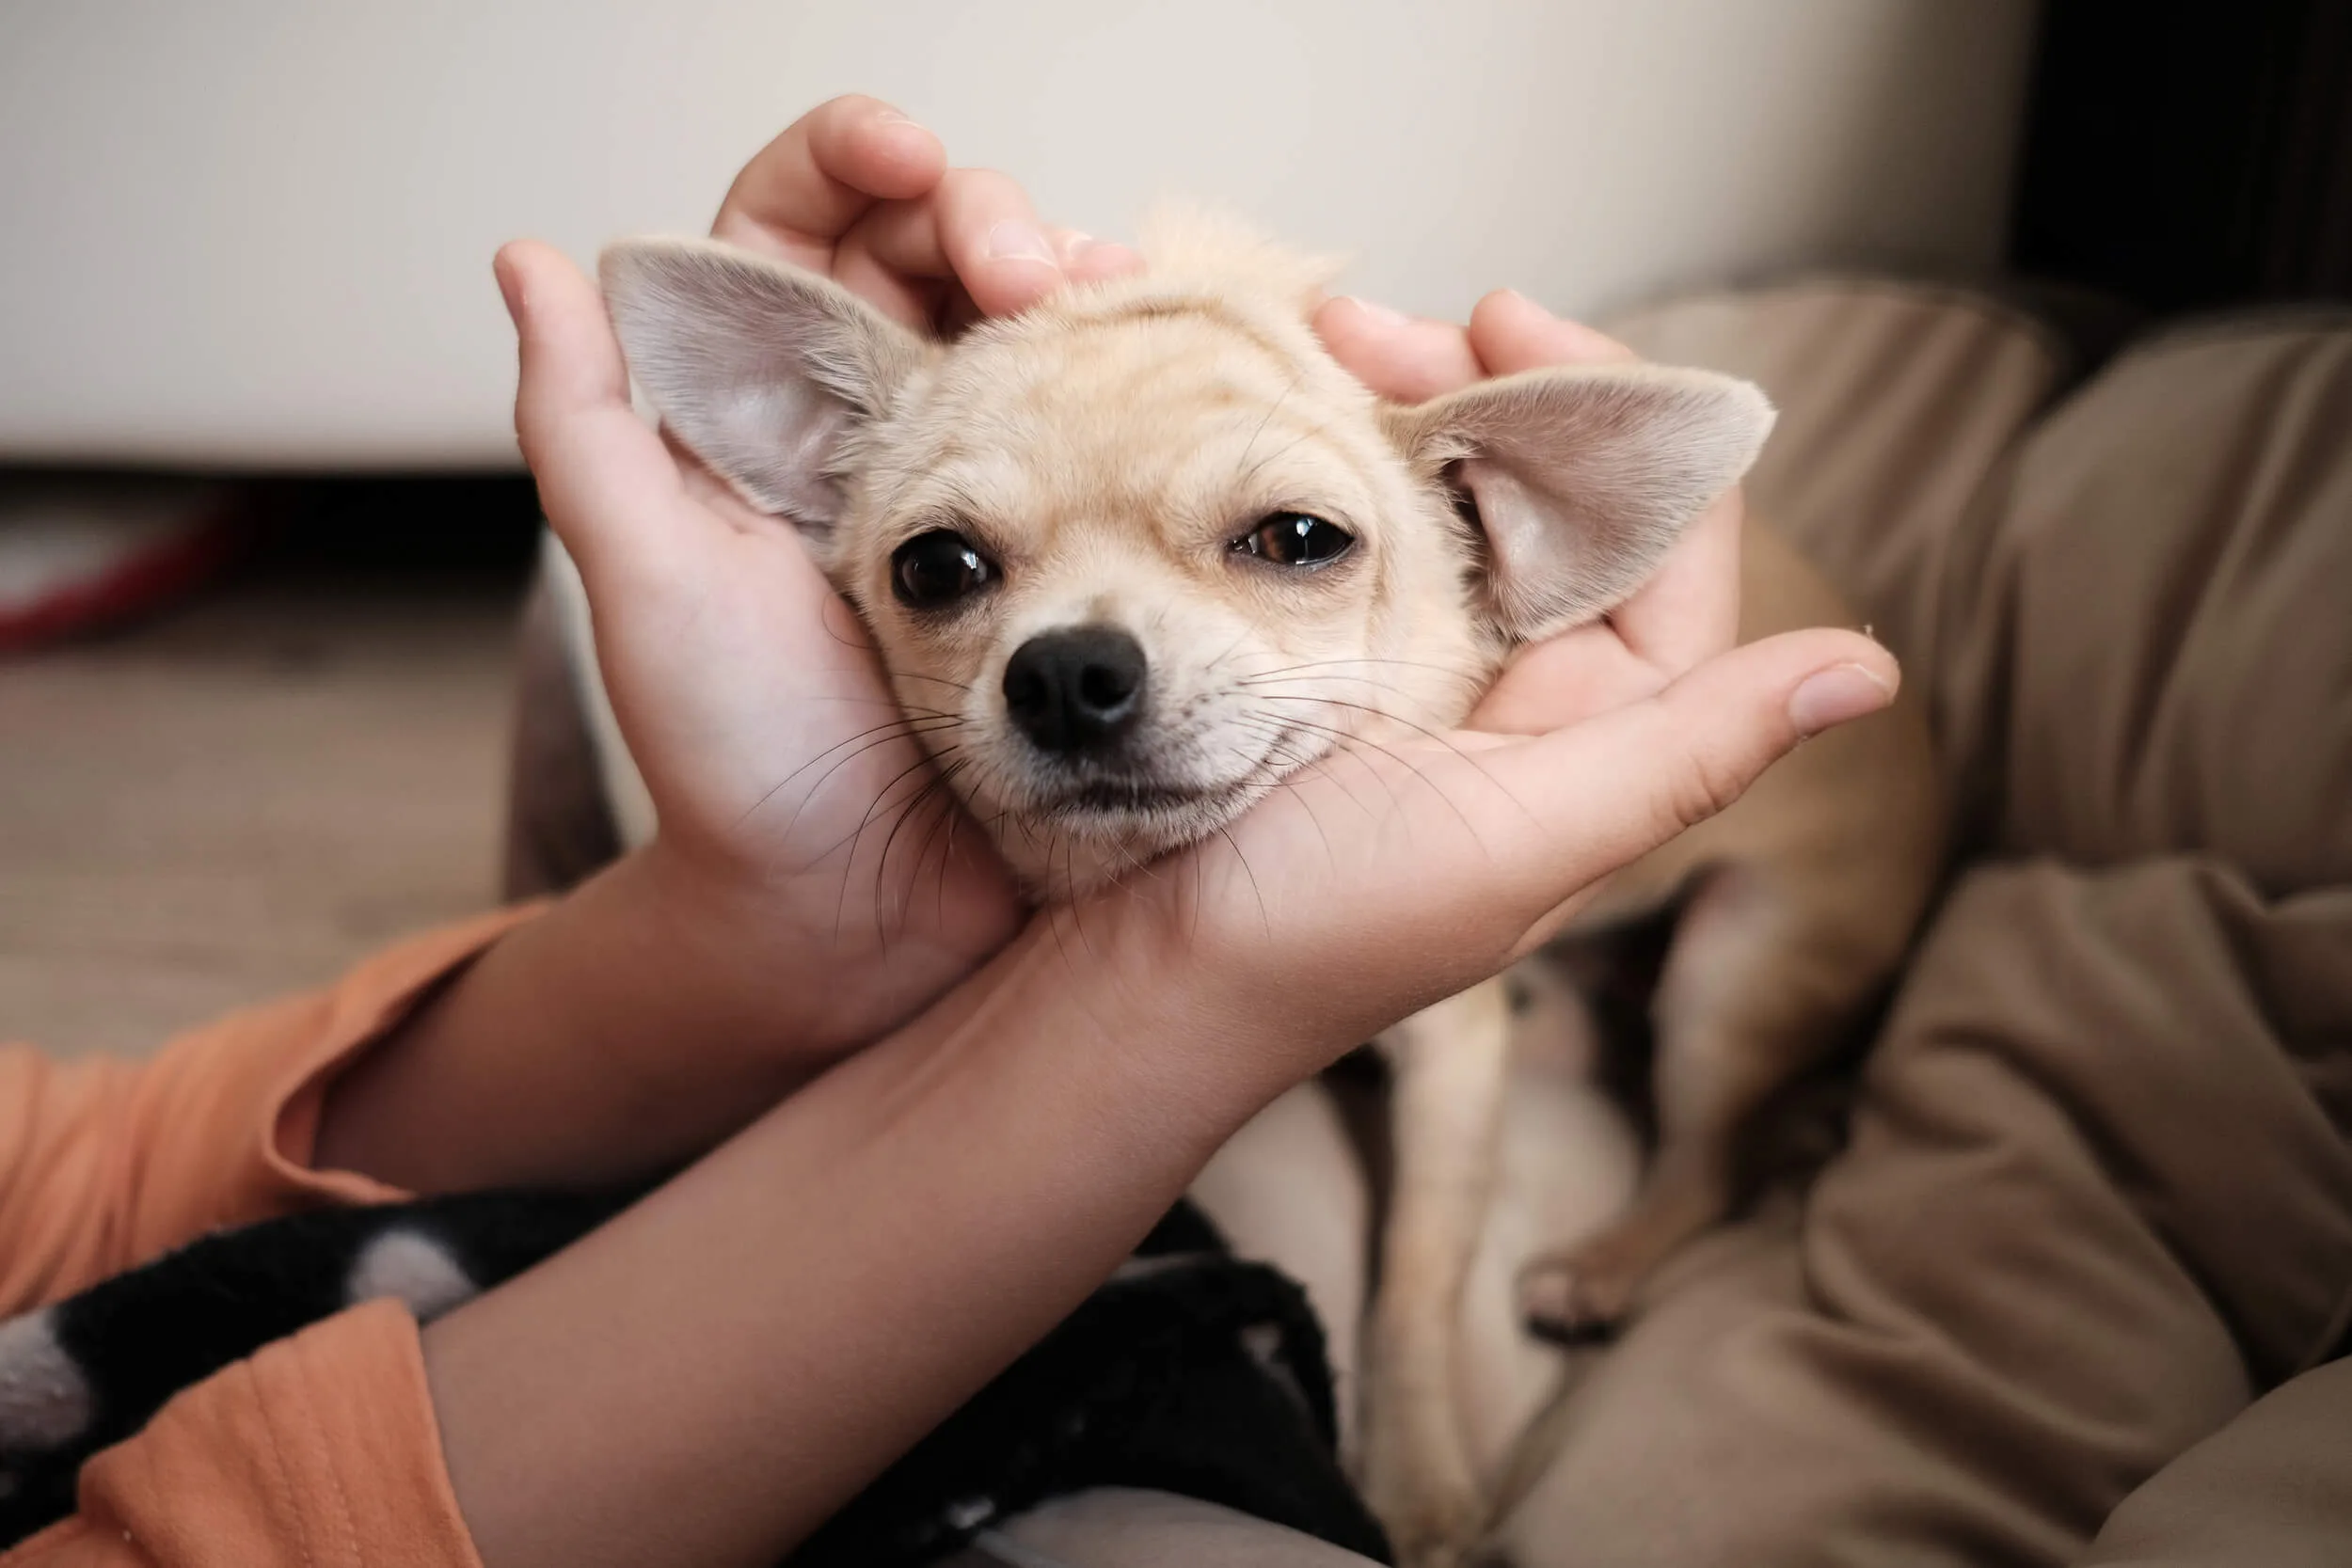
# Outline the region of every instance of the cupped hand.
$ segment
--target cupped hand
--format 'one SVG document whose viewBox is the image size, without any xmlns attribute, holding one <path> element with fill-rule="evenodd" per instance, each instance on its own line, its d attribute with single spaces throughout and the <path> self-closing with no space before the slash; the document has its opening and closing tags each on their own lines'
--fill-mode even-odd
<svg viewBox="0 0 2352 1568">
<path fill-rule="evenodd" d="M 1837 629 L 1790 632 L 1705 657 L 1651 693 L 1597 706 L 1579 682 L 1529 683 L 1514 697 L 1516 734 L 1469 727 L 1375 747 L 1349 745 L 1294 775 L 1223 832 L 1074 906 L 1040 916 L 1107 1021 L 1184 1008 L 1249 1108 L 1428 1005 L 1491 976 L 1549 939 L 1597 881 L 1733 802 L 1770 765 L 1807 736 L 1884 707 L 1899 679 L 1894 658 L 1867 636 Z"/>
<path fill-rule="evenodd" d="M 880 1034 L 951 985 L 1018 928 L 1015 890 L 980 835 L 946 811 L 900 811 L 930 775 L 856 618 L 827 583 L 787 524 L 757 514 L 644 423 L 631 408 L 626 371 L 595 286 L 557 251 L 526 241 L 501 250 L 496 270 L 521 341 L 516 426 L 551 527 L 580 567 L 594 616 L 597 657 L 620 728 L 655 804 L 660 828 L 649 854 L 681 895 L 671 907 L 718 914 L 772 959 L 775 985 L 803 990 L 798 1046 L 848 1046 Z M 1069 281 L 1110 276 L 1141 265 L 1131 251 L 1042 226 L 1017 184 L 993 171 L 948 168 L 938 138 L 874 99 L 845 96 L 809 112 L 759 152 L 737 178 L 713 225 L 717 236 L 829 275 L 909 324 L 945 331 L 975 314 L 1018 310 Z"/>
<path fill-rule="evenodd" d="M 1737 646 L 1742 499 L 1736 486 L 1693 522 L 1655 577 L 1603 621 L 1522 649 L 1459 730 L 1377 748 L 1348 746 L 1292 778 L 1225 833 L 1067 912 L 1053 940 L 1114 960 L 1092 965 L 1116 998 L 1177 982 L 1270 1075 L 1256 1089 L 1266 1093 L 1426 1006 L 1493 974 L 1551 937 L 1597 881 L 1736 800 L 1769 765 L 1809 735 L 1884 707 L 1899 680 L 1894 658 L 1867 636 L 1824 627 Z M 1337 358 L 1377 392 L 1401 402 L 1424 401 L 1483 378 L 1546 366 L 1630 360 L 1624 346 L 1506 291 L 1482 299 L 1467 328 L 1408 317 L 1350 298 L 1327 302 L 1315 325 Z"/>
</svg>

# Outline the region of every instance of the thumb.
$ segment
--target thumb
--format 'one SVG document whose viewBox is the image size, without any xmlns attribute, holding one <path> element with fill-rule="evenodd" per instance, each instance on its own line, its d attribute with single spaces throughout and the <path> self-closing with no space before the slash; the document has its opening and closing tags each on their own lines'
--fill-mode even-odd
<svg viewBox="0 0 2352 1568">
<path fill-rule="evenodd" d="M 548 521 L 580 567 L 594 597 L 617 578 L 638 585 L 678 567 L 680 515 L 690 509 L 677 468 L 656 431 L 637 415 L 629 401 L 628 372 L 596 285 L 562 253 L 544 244 L 521 240 L 501 248 L 493 267 L 517 333 L 519 365 L 514 421 L 523 456 L 534 475 Z"/>
<path fill-rule="evenodd" d="M 1845 631 L 1819 629 L 1787 633 L 1736 648 L 1697 665 L 1654 696 L 1519 745 L 1501 747 L 1481 756 L 1489 773 L 1543 830 L 1543 844 L 1532 860 L 1551 899 L 1564 888 L 1582 889 L 1731 804 L 1772 764 L 1809 736 L 1885 708 L 1899 689 L 1899 670 L 1890 653 L 1867 637 Z"/>
</svg>

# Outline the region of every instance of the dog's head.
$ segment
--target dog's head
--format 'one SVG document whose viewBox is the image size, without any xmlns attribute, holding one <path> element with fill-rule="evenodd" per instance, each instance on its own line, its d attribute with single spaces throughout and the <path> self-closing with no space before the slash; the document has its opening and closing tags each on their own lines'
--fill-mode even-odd
<svg viewBox="0 0 2352 1568">
<path fill-rule="evenodd" d="M 1771 424 L 1771 407 L 1753 386 L 1703 372 L 1640 367 L 1549 371 L 1497 380 L 1414 407 L 1382 404 L 1329 357 L 1308 324 L 1326 269 L 1216 221 L 1190 218 L 1166 230 L 1144 277 L 1072 292 L 944 345 L 910 333 L 826 279 L 707 242 L 633 241 L 605 252 L 603 286 L 633 374 L 675 436 L 759 509 L 795 523 L 871 629 L 903 705 L 952 786 L 1032 884 L 1083 885 L 1215 832 L 1297 768 L 1340 747 L 1371 746 L 1460 719 L 1510 646 L 1603 614 L 1643 579 L 1691 518 L 1746 469 Z"/>
</svg>

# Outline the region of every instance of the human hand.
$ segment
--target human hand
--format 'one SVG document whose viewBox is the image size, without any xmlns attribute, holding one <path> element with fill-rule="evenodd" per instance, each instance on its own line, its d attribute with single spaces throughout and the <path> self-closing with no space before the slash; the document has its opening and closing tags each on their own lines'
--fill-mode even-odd
<svg viewBox="0 0 2352 1568">
<path fill-rule="evenodd" d="M 600 299 L 580 272 L 544 245 L 506 248 L 496 269 L 522 345 L 516 424 L 551 525 L 583 572 L 609 694 L 660 818 L 656 839 L 499 942 L 338 1079 L 323 1108 L 312 1157 L 421 1190 L 631 1179 L 709 1148 L 838 1054 L 881 1034 L 960 979 L 1018 927 L 1013 888 L 976 831 L 935 836 L 931 853 L 895 853 L 875 800 L 925 768 L 858 625 L 784 523 L 756 515 L 637 419 Z M 739 174 L 714 223 L 720 236 L 826 273 L 908 322 L 947 330 L 977 313 L 1018 309 L 1062 284 L 1139 266 L 1134 253 L 1040 226 L 1017 184 L 988 171 L 947 169 L 938 139 L 872 99 L 839 98 L 801 118 Z"/>
<path fill-rule="evenodd" d="M 1256 1089 L 1277 1088 L 1422 1006 L 1492 974 L 1556 932 L 1594 883 L 1730 801 L 1802 736 L 1884 706 L 1899 680 L 1893 658 L 1868 638 L 1834 630 L 1800 632 L 1736 650 L 1742 499 L 1735 486 L 1693 523 L 1651 580 L 1605 620 L 1520 650 L 1460 730 L 1380 749 L 1348 748 L 1294 778 L 1230 832 L 1115 893 L 1073 911 L 1055 942 L 1121 957 L 1104 973 L 1131 994 L 1176 989 L 1229 1025 L 1205 1036 L 1248 1041 L 1275 1073 Z M 1630 360 L 1629 350 L 1504 292 L 1483 299 L 1467 328 L 1406 318 L 1349 298 L 1327 302 L 1315 325 L 1335 356 L 1376 391 L 1402 402 L 1424 401 L 1482 378 L 1550 365 Z"/>
<path fill-rule="evenodd" d="M 746 951 L 745 970 L 788 1005 L 824 1004 L 795 1021 L 796 1046 L 847 1047 L 883 1031 L 951 984 L 1016 927 L 1013 890 L 979 834 L 939 811 L 905 818 L 895 809 L 920 786 L 925 763 L 854 616 L 819 574 L 788 524 L 756 514 L 706 471 L 644 428 L 630 409 L 626 374 L 593 286 L 553 250 L 526 243 L 501 251 L 497 269 L 523 343 L 516 423 L 551 526 L 581 570 L 595 618 L 597 654 L 622 732 L 655 803 L 660 827 L 651 855 L 669 912 L 736 930 Z M 845 96 L 806 114 L 753 159 L 735 181 L 713 226 L 717 236 L 829 275 L 910 325 L 946 331 L 977 314 L 1020 309 L 1066 282 L 1112 276 L 1141 264 L 1131 251 L 1041 225 L 1017 183 L 990 170 L 948 169 L 938 138 L 873 99 Z M 891 836 L 902 819 L 923 848 Z"/>
<path fill-rule="evenodd" d="M 1648 582 L 1605 619 L 1522 649 L 1469 722 L 1474 730 L 1523 734 L 1654 694 L 1703 659 L 1732 647 L 1738 627 L 1743 499 L 1735 485 L 1691 524 Z M 1482 298 L 1467 326 L 1414 318 L 1351 297 L 1327 301 L 1314 325 L 1334 356 L 1376 392 L 1401 402 L 1422 402 L 1487 377 L 1560 365 L 1624 363 L 1637 358 L 1629 349 L 1592 328 L 1556 317 L 1515 291 L 1497 291 Z"/>
<path fill-rule="evenodd" d="M 1591 687 L 1570 679 L 1549 688 L 1531 661 L 1502 686 L 1517 734 L 1466 726 L 1373 747 L 1347 744 L 1290 778 L 1221 833 L 1071 908 L 1041 912 L 1020 946 L 1056 953 L 1106 1038 L 1184 1039 L 1180 1053 L 1200 1069 L 1192 1095 L 1223 1093 L 1229 1126 L 1355 1046 L 1427 1006 L 1491 976 L 1548 941 L 1602 879 L 1732 803 L 1771 764 L 1809 736 L 1880 710 L 1892 701 L 1899 676 L 1894 658 L 1866 635 L 1824 628 L 1786 633 L 1706 657 L 1653 693 L 1594 705 Z"/>
</svg>

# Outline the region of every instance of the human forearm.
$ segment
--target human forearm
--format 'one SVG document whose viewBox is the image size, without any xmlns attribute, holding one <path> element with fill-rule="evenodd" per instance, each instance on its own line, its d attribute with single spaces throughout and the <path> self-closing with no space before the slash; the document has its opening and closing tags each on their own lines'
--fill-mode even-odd
<svg viewBox="0 0 2352 1568">
<path fill-rule="evenodd" d="M 929 1017 L 818 1081 L 638 1207 L 558 1258 L 442 1320 L 426 1331 L 427 1362 L 456 1491 L 489 1567 L 762 1563 L 810 1528 L 1063 1315 L 1120 1259 L 1272 1084 L 1231 1071 L 1230 1042 L 1194 1038 L 1180 1008 L 1158 1007 L 1132 1031 L 1106 1032 L 1050 933 L 1036 931 Z"/>
<path fill-rule="evenodd" d="M 488 950 L 334 1085 L 325 1104 L 312 1159 L 323 1167 L 355 1170 L 415 1191 L 435 1192 L 509 1184 L 582 1184 L 631 1179 L 688 1160 L 734 1132 L 838 1053 L 821 1024 L 829 1001 L 823 940 L 779 936 L 749 890 L 738 897 L 695 879 L 657 850 L 630 856 Z"/>
</svg>

